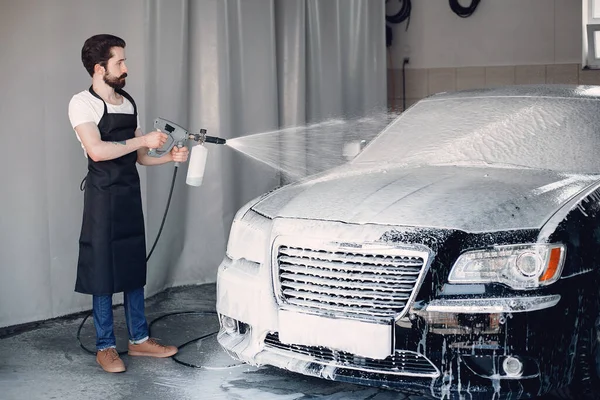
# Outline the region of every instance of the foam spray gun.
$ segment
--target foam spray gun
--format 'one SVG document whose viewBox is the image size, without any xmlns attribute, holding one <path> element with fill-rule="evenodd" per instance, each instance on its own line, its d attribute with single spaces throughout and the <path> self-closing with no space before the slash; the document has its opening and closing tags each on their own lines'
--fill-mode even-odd
<svg viewBox="0 0 600 400">
<path fill-rule="evenodd" d="M 226 144 L 226 140 L 221 138 L 206 135 L 206 129 L 201 129 L 199 134 L 191 134 L 185 129 L 174 123 L 162 118 L 156 118 L 154 122 L 154 128 L 159 130 L 167 135 L 167 140 L 164 145 L 159 148 L 149 150 L 148 155 L 154 157 L 161 157 L 171 151 L 174 146 L 182 147 L 187 145 L 188 140 L 193 140 L 199 143 L 193 147 L 190 155 L 188 171 L 186 179 L 187 184 L 193 186 L 200 186 L 202 182 L 207 158 L 207 150 L 203 143 Z M 159 230 L 153 245 L 146 259 L 148 262 L 161 235 L 169 208 L 179 165 L 176 161 L 166 207 Z"/>
<path fill-rule="evenodd" d="M 176 124 L 162 118 L 156 118 L 154 122 L 154 128 L 166 134 L 168 138 L 164 145 L 160 148 L 156 149 L 151 149 L 148 154 L 153 157 L 160 157 L 170 152 L 174 146 L 181 147 L 187 145 L 187 140 L 195 140 L 198 144 L 193 147 L 190 155 L 188 171 L 186 179 L 187 184 L 193 186 L 200 186 L 202 182 L 207 158 L 207 150 L 203 143 L 226 144 L 226 140 L 222 138 L 206 135 L 206 129 L 201 129 L 199 134 L 190 134 L 187 130 Z M 174 165 L 178 168 L 178 162 Z"/>
</svg>

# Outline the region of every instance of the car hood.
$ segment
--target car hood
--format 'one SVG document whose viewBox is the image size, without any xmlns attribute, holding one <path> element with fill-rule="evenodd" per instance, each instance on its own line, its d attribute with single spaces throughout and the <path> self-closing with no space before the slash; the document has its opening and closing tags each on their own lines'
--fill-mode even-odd
<svg viewBox="0 0 600 400">
<path fill-rule="evenodd" d="M 426 166 L 415 168 L 383 168 L 352 167 L 328 173 L 314 179 L 284 187 L 264 197 L 251 208 L 270 218 L 293 218 L 336 221 L 355 224 L 374 224 L 454 229 L 476 232 L 522 229 L 538 229 L 567 200 L 599 179 L 600 175 L 575 175 L 549 171 L 515 168 L 456 166 Z"/>
</svg>

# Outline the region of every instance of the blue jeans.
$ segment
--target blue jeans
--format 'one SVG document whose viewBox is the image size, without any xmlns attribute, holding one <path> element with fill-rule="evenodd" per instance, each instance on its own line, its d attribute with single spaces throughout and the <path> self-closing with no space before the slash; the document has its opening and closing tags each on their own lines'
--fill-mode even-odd
<svg viewBox="0 0 600 400">
<path fill-rule="evenodd" d="M 148 327 L 145 315 L 144 298 L 144 288 L 140 288 L 124 293 L 124 307 L 130 343 L 138 343 L 148 339 Z M 96 346 L 98 351 L 117 346 L 113 328 L 112 295 L 103 295 L 99 296 L 93 295 L 93 316 L 96 333 Z"/>
</svg>

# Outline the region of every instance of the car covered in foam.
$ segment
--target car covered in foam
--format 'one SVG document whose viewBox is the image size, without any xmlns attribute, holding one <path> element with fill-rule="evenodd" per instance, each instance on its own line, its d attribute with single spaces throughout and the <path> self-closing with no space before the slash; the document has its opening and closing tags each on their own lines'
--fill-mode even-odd
<svg viewBox="0 0 600 400">
<path fill-rule="evenodd" d="M 251 201 L 237 212 L 231 228 L 227 252 L 217 274 L 217 306 L 221 327 L 217 340 L 232 357 L 253 365 L 270 365 L 321 378 L 396 389 L 450 399 L 503 399 L 532 398 L 552 391 L 566 399 L 600 398 L 597 366 L 598 268 L 600 248 L 600 88 L 589 86 L 560 86 L 544 85 L 492 88 L 438 94 L 417 102 L 392 122 L 349 163 L 280 188 Z"/>
</svg>

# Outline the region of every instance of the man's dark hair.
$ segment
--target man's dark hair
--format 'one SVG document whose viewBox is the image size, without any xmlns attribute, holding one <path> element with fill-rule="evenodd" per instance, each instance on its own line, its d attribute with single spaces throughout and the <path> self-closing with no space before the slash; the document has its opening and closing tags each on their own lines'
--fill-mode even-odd
<svg viewBox="0 0 600 400">
<path fill-rule="evenodd" d="M 91 77 L 94 73 L 94 67 L 97 63 L 106 68 L 107 61 L 114 55 L 110 52 L 112 47 L 120 47 L 125 48 L 126 44 L 124 40 L 116 36 L 108 34 L 100 34 L 91 37 L 86 40 L 81 51 L 81 55 L 83 64 Z"/>
</svg>

